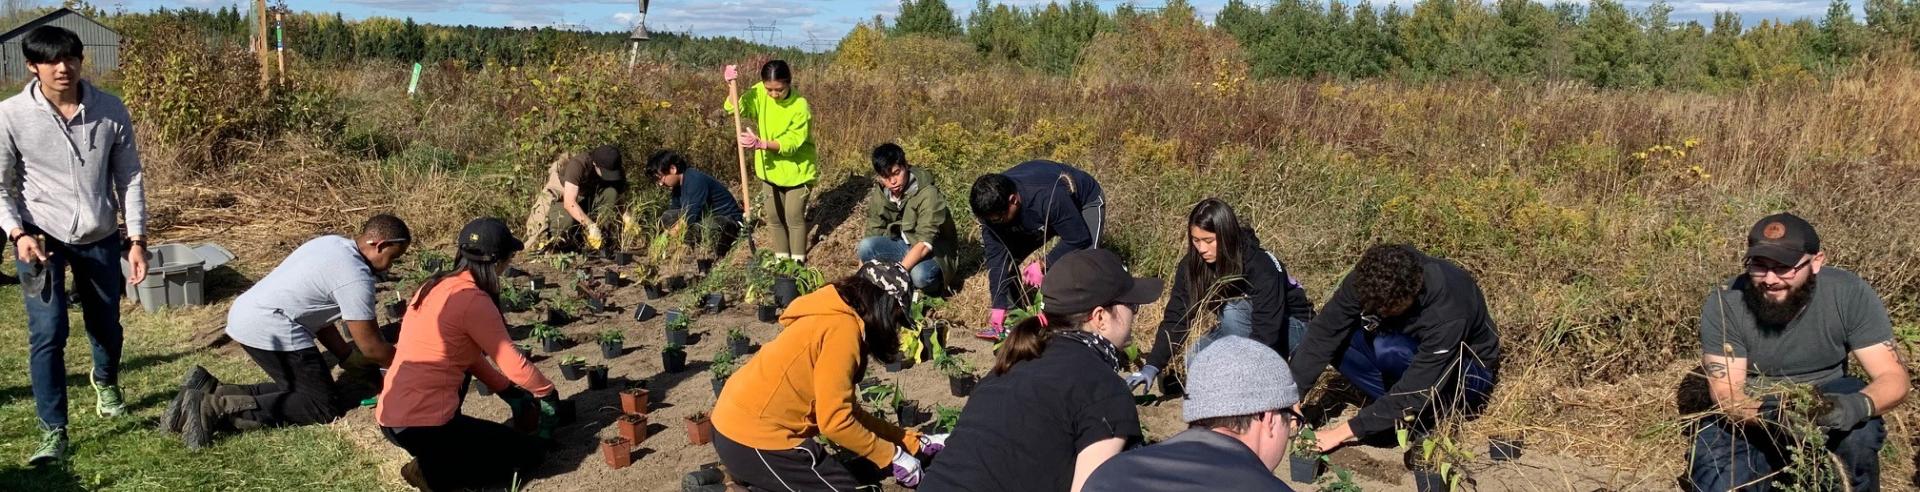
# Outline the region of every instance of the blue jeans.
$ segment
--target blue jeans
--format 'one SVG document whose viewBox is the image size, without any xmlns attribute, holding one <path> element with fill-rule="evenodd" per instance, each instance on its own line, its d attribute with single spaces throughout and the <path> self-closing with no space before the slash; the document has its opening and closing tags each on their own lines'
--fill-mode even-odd
<svg viewBox="0 0 1920 492">
<path fill-rule="evenodd" d="M 1193 356 L 1210 343 L 1225 336 L 1236 336 L 1252 338 L 1252 309 L 1250 301 L 1243 299 L 1230 302 L 1223 306 L 1217 320 L 1218 324 L 1216 328 L 1196 341 L 1187 354 L 1187 360 L 1192 360 Z M 1305 333 L 1306 323 L 1294 318 L 1287 318 L 1288 330 L 1286 343 L 1286 352 L 1281 354 L 1289 358 L 1292 350 L 1299 344 Z"/>
<path fill-rule="evenodd" d="M 873 260 L 900 262 L 911 247 L 903 240 L 877 236 L 866 238 L 860 242 L 857 248 L 857 255 L 861 262 Z M 931 295 L 936 293 L 941 281 L 942 273 L 930 253 L 910 271 L 913 286 Z"/>
<path fill-rule="evenodd" d="M 65 272 L 70 266 L 76 283 L 74 290 L 84 317 L 84 326 L 91 340 L 94 382 L 103 385 L 116 384 L 122 352 L 123 332 L 118 304 L 127 287 L 119 262 L 124 253 L 121 236 L 116 234 L 91 244 L 72 245 L 49 239 L 42 243 L 49 257 L 44 266 L 47 280 L 40 292 L 28 292 L 23 281 L 23 298 L 29 333 L 30 355 L 30 373 L 37 414 L 44 428 L 61 428 L 67 425 L 67 387 L 64 351 L 69 334 L 69 309 L 72 302 L 67 295 Z M 24 275 L 35 267 L 15 258 L 16 269 Z"/>
<path fill-rule="evenodd" d="M 1418 340 L 1403 333 L 1383 331 L 1374 332 L 1370 338 L 1367 330 L 1355 328 L 1346 352 L 1337 365 L 1338 371 L 1353 385 L 1374 400 L 1385 398 L 1409 367 L 1418 349 Z M 1495 384 L 1495 376 L 1479 361 L 1462 353 L 1461 365 L 1452 365 L 1444 369 L 1450 373 L 1457 372 L 1461 377 L 1443 377 L 1431 390 L 1434 396 L 1432 410 L 1459 410 L 1468 415 L 1477 414 L 1488 402 Z"/>
<path fill-rule="evenodd" d="M 1721 492 L 1737 485 L 1748 484 L 1780 469 L 1791 457 L 1782 444 L 1793 440 L 1778 433 L 1778 426 L 1740 426 L 1718 418 L 1707 418 L 1698 425 L 1689 458 L 1691 490 Z M 1827 432 L 1826 448 L 1840 459 L 1854 491 L 1879 491 L 1879 454 L 1886 437 L 1883 419 L 1876 417 L 1852 429 Z M 1849 393 L 1863 390 L 1867 383 L 1854 377 L 1843 377 L 1817 386 L 1822 393 Z M 1774 484 L 1768 481 L 1744 487 L 1743 491 L 1771 491 Z M 1784 482 L 1791 477 L 1776 477 Z M 1829 483 L 1825 488 L 1838 488 Z"/>
</svg>

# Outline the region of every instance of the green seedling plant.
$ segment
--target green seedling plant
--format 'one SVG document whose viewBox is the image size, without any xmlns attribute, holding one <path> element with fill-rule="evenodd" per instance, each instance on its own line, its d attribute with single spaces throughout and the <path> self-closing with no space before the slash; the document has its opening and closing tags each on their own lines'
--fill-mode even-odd
<svg viewBox="0 0 1920 492">
<path fill-rule="evenodd" d="M 600 332 L 599 331 L 598 338 L 601 343 L 623 343 L 625 339 L 623 331 L 616 329 L 608 329 Z"/>
<path fill-rule="evenodd" d="M 725 379 L 731 376 L 735 370 L 735 363 L 733 355 L 731 353 L 723 351 L 716 355 L 709 369 L 711 375 L 715 380 Z"/>
<path fill-rule="evenodd" d="M 676 343 L 668 343 L 662 350 L 663 354 L 685 354 L 684 346 Z"/>
<path fill-rule="evenodd" d="M 771 269 L 773 257 L 771 250 L 760 250 L 755 252 L 752 260 L 748 266 L 746 288 L 742 299 L 751 306 L 772 298 L 772 287 L 775 280 L 775 276 Z"/>
<path fill-rule="evenodd" d="M 570 355 L 563 358 L 560 363 L 562 365 L 577 365 L 584 366 L 586 362 L 585 358 L 577 355 Z"/>
<path fill-rule="evenodd" d="M 973 375 L 973 367 L 963 358 L 950 354 L 941 347 L 936 339 L 934 343 L 934 354 L 933 365 L 943 374 L 952 378 L 963 378 Z"/>
<path fill-rule="evenodd" d="M 529 343 L 521 342 L 514 344 L 516 348 L 521 352 L 530 354 L 533 350 L 533 345 Z"/>
<path fill-rule="evenodd" d="M 1465 477 L 1464 464 L 1472 460 L 1472 453 L 1459 446 L 1448 433 L 1436 433 L 1421 440 L 1418 450 L 1414 457 L 1414 467 L 1435 472 L 1446 482 L 1449 490 L 1460 490 L 1460 483 Z"/>
<path fill-rule="evenodd" d="M 731 342 L 739 340 L 745 340 L 749 337 L 738 327 L 729 329 L 727 339 Z"/>
<path fill-rule="evenodd" d="M 510 310 L 523 310 L 533 305 L 538 299 L 538 292 L 521 288 L 512 283 L 507 283 L 501 287 L 499 298 L 504 307 Z"/>
<path fill-rule="evenodd" d="M 571 253 L 553 253 L 546 256 L 546 261 L 553 270 L 563 273 L 570 272 L 578 259 L 578 255 Z"/>
<path fill-rule="evenodd" d="M 958 407 L 949 407 L 942 405 L 936 405 L 934 409 L 935 418 L 933 426 L 934 432 L 941 433 L 952 432 L 957 426 L 958 421 L 961 415 L 962 408 Z"/>
<path fill-rule="evenodd" d="M 549 306 L 565 314 L 571 318 L 576 318 L 580 316 L 585 309 L 585 301 L 573 296 L 563 295 L 549 301 Z"/>
<path fill-rule="evenodd" d="M 1362 488 L 1355 483 L 1353 471 L 1345 468 L 1334 467 L 1327 476 L 1321 479 L 1322 485 L 1318 488 L 1319 492 L 1362 492 Z"/>
<path fill-rule="evenodd" d="M 676 319 L 672 319 L 666 323 L 665 327 L 668 331 L 679 332 L 684 332 L 690 329 L 691 322 L 690 311 L 684 311 L 689 314 L 683 315 Z"/>
<path fill-rule="evenodd" d="M 1314 458 L 1320 460 L 1327 460 L 1326 456 L 1318 450 L 1318 443 L 1315 426 L 1305 425 L 1289 439 L 1289 451 L 1294 456 Z"/>
<path fill-rule="evenodd" d="M 897 383 L 892 383 L 873 386 L 860 390 L 861 399 L 871 407 L 889 411 L 897 407 L 902 399 L 901 389 Z"/>
<path fill-rule="evenodd" d="M 551 326 L 544 323 L 535 323 L 528 334 L 533 338 L 539 340 L 556 340 L 562 338 L 563 334 L 559 331 Z"/>
<path fill-rule="evenodd" d="M 1773 433 L 1781 436 L 1780 444 L 1787 453 L 1787 462 L 1779 472 L 1785 479 L 1780 481 L 1780 490 L 1791 492 L 1810 492 L 1846 489 L 1847 478 L 1836 456 L 1827 450 L 1828 432 L 1818 424 L 1819 418 L 1832 410 L 1835 404 L 1813 385 L 1780 381 L 1756 384 L 1750 390 L 1765 399 L 1777 402 L 1777 410 L 1769 412 L 1763 408 L 1761 417 L 1765 426 L 1777 430 Z"/>
</svg>

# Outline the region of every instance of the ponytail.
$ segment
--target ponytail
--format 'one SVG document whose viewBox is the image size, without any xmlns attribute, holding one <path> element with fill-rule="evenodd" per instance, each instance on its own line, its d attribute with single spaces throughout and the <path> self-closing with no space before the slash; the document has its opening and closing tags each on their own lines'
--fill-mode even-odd
<svg viewBox="0 0 1920 492">
<path fill-rule="evenodd" d="M 1017 324 L 1009 330 L 1007 337 L 1001 344 L 992 373 L 996 375 L 1003 375 L 1010 371 L 1015 364 L 1039 358 L 1043 353 L 1051 336 L 1062 330 L 1080 330 L 1092 313 L 1065 315 L 1043 312 Z"/>
</svg>

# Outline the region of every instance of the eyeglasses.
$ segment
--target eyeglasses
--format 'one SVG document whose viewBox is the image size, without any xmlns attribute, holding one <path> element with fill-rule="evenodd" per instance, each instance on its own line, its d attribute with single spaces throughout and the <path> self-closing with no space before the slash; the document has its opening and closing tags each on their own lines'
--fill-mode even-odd
<svg viewBox="0 0 1920 492">
<path fill-rule="evenodd" d="M 1745 265 L 1749 274 L 1756 277 L 1760 277 L 1770 273 L 1782 278 L 1788 278 L 1794 276 L 1800 270 L 1811 264 L 1812 258 L 1809 258 L 1796 265 L 1790 266 L 1783 265 L 1773 266 L 1767 266 L 1753 259 L 1746 260 Z"/>
<path fill-rule="evenodd" d="M 1360 318 L 1364 330 L 1368 332 L 1373 332 L 1378 328 L 1381 322 L 1380 316 L 1373 314 L 1363 314 Z"/>
<path fill-rule="evenodd" d="M 1290 408 L 1282 408 L 1274 411 L 1275 413 L 1283 418 L 1285 423 L 1292 427 L 1299 427 L 1304 425 L 1306 420 L 1304 416 Z"/>
</svg>

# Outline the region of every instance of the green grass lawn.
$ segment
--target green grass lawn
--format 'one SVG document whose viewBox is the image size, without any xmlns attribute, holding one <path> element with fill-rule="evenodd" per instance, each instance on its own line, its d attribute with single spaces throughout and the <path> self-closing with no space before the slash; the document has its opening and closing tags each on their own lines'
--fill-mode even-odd
<svg viewBox="0 0 1920 492">
<path fill-rule="evenodd" d="M 190 453 L 175 435 L 156 429 L 156 421 L 176 391 L 183 371 L 195 364 L 203 365 L 224 381 L 248 383 L 266 381 L 264 374 L 245 357 L 223 355 L 187 345 L 195 324 L 223 318 L 218 313 L 194 312 L 152 315 L 136 310 L 123 318 L 127 334 L 120 382 L 133 415 L 112 422 L 94 415 L 94 398 L 87 376 L 91 366 L 89 342 L 77 310 L 72 314 L 73 327 L 67 350 L 71 452 L 67 467 L 29 469 L 24 461 L 38 444 L 39 433 L 28 372 L 26 319 L 18 286 L 0 287 L 0 415 L 0 490 L 16 491 L 37 490 L 380 490 L 393 488 L 381 480 L 377 461 L 327 425 L 269 430 L 242 435 L 218 434 L 214 448 Z"/>
</svg>

